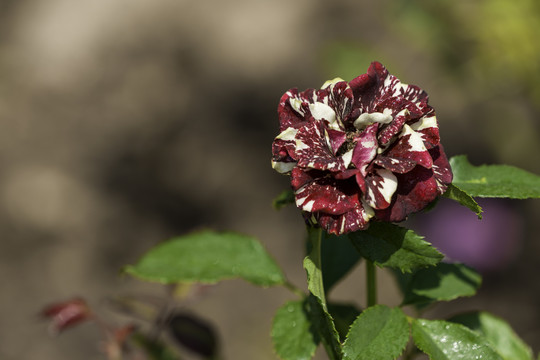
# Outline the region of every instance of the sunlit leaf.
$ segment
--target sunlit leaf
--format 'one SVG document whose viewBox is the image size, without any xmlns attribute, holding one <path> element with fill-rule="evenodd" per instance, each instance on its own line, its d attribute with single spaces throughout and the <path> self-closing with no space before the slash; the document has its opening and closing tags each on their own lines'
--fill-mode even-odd
<svg viewBox="0 0 540 360">
<path fill-rule="evenodd" d="M 518 199 L 535 198 L 540 198 L 540 176 L 531 173 L 515 167 L 506 165 L 488 165 L 474 166 L 469 163 L 466 156 L 462 155 L 450 158 L 450 162 L 454 175 L 453 184 L 469 195 L 475 197 L 498 197 Z"/>
<path fill-rule="evenodd" d="M 242 278 L 256 285 L 267 286 L 283 284 L 285 280 L 281 270 L 256 238 L 231 232 L 221 233 L 210 231 L 200 231 L 170 240 L 155 247 L 149 251 L 134 265 L 127 266 L 125 272 L 145 280 L 163 283 L 191 282 L 214 283 L 221 280 L 235 278 Z"/>
<path fill-rule="evenodd" d="M 484 336 L 497 352 L 501 355 L 504 360 L 531 360 L 533 356 L 531 348 L 520 339 L 507 322 L 502 319 L 484 311 L 478 312 L 473 312 L 462 314 L 453 317 L 448 321 L 459 323 Z"/>
<path fill-rule="evenodd" d="M 491 346 L 486 339 L 464 326 L 460 324 L 437 320 L 414 319 L 412 323 L 412 333 L 413 339 L 416 345 L 420 350 L 429 355 L 431 360 L 479 359 L 486 360 L 503 360 Z"/>
</svg>

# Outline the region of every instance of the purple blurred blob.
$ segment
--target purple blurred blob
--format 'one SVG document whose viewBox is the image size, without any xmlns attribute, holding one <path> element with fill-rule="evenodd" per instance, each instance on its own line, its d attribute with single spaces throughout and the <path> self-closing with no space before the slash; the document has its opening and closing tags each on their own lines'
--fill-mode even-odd
<svg viewBox="0 0 540 360">
<path fill-rule="evenodd" d="M 522 246 L 523 240 L 523 222 L 518 213 L 509 204 L 507 200 L 493 199 L 479 199 L 478 203 L 484 209 L 482 221 L 478 219 L 476 215 L 466 208 L 451 200 L 441 199 L 434 210 L 417 218 L 418 223 L 414 226 L 419 234 L 423 235 L 451 261 L 462 262 L 483 273 L 502 270 L 515 260 Z"/>
</svg>

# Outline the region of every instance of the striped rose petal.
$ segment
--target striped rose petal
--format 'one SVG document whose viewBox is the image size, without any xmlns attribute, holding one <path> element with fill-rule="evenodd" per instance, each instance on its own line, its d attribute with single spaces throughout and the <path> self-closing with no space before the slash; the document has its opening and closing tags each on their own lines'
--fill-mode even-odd
<svg viewBox="0 0 540 360">
<path fill-rule="evenodd" d="M 398 184 L 396 176 L 391 171 L 384 169 L 378 169 L 374 171 L 375 172 L 366 178 L 367 191 L 365 195 L 366 202 L 374 209 L 384 209 L 389 207 L 393 196 L 396 191 Z"/>
<path fill-rule="evenodd" d="M 327 141 L 327 133 L 321 121 L 316 123 L 311 123 L 299 129 L 295 137 L 296 141 L 296 145 L 294 157 L 298 162 L 299 167 L 319 170 L 342 171 L 346 169 L 342 159 L 335 156 L 329 143 L 329 138 Z"/>
<path fill-rule="evenodd" d="M 397 222 L 405 220 L 409 214 L 422 210 L 434 200 L 439 195 L 437 181 L 434 177 L 431 169 L 426 169 L 418 165 L 411 171 L 405 174 L 395 174 L 397 180 L 398 186 L 395 192 L 394 199 L 391 205 L 385 209 L 376 211 L 376 217 L 382 221 Z"/>
<path fill-rule="evenodd" d="M 406 123 L 402 128 L 402 132 L 394 144 L 383 154 L 389 157 L 398 160 L 398 161 L 403 160 L 406 162 L 413 162 L 426 168 L 431 168 L 433 164 L 433 160 L 424 143 L 420 134 L 412 130 Z M 401 170 L 399 173 L 403 173 Z"/>
<path fill-rule="evenodd" d="M 337 180 L 325 177 L 315 179 L 311 182 L 306 184 L 297 190 L 295 192 L 296 205 L 304 211 L 311 212 L 321 212 L 326 214 L 339 215 L 350 211 L 359 206 L 359 201 L 358 196 L 350 181 L 344 180 Z"/>
</svg>

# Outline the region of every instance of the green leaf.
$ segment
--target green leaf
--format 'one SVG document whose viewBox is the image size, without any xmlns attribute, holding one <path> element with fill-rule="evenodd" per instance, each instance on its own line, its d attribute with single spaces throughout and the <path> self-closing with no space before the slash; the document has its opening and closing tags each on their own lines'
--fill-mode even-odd
<svg viewBox="0 0 540 360">
<path fill-rule="evenodd" d="M 310 319 L 315 329 L 318 329 L 321 340 L 331 360 L 337 360 L 341 359 L 341 346 L 339 336 L 332 317 L 328 311 L 323 282 L 323 278 L 321 268 L 321 252 L 322 230 L 308 227 L 308 236 L 311 243 L 311 252 L 304 260 L 304 267 L 307 273 L 308 283 L 308 288 L 311 294 L 308 298 L 308 311 L 310 315 Z"/>
<path fill-rule="evenodd" d="M 531 348 L 520 339 L 507 322 L 500 318 L 486 312 L 475 312 L 477 311 L 458 315 L 448 320 L 450 321 L 462 324 L 479 334 L 485 337 L 495 350 L 501 355 L 504 360 L 530 360 L 534 357 Z"/>
<path fill-rule="evenodd" d="M 531 173 L 515 167 L 506 165 L 488 165 L 474 166 L 469 163 L 465 155 L 461 155 L 450 158 L 450 162 L 454 176 L 452 183 L 471 196 L 476 197 L 501 197 L 517 199 L 536 198 L 540 198 L 540 176 Z"/>
<path fill-rule="evenodd" d="M 337 236 L 323 232 L 321 246 L 323 284 L 325 292 L 328 293 L 333 286 L 337 283 L 357 264 L 360 259 L 360 255 L 346 235 Z"/>
<path fill-rule="evenodd" d="M 346 304 L 329 302 L 327 305 L 328 306 L 328 310 L 334 320 L 335 325 L 341 340 L 342 339 L 345 339 L 350 327 L 355 320 L 360 314 L 361 312 L 355 305 L 351 304 Z"/>
<path fill-rule="evenodd" d="M 274 209 L 279 210 L 284 207 L 295 203 L 295 199 L 294 192 L 291 190 L 286 190 L 281 193 L 275 198 L 273 200 L 272 204 L 274 208 Z"/>
<path fill-rule="evenodd" d="M 278 310 L 274 318 L 271 333 L 273 343 L 276 354 L 283 360 L 307 360 L 312 358 L 320 341 L 317 332 L 311 327 L 311 323 L 307 314 L 304 301 L 289 301 Z"/>
<path fill-rule="evenodd" d="M 397 358 L 404 351 L 409 339 L 409 325 L 406 316 L 400 308 L 390 308 L 384 305 L 376 305 L 363 311 L 361 315 L 355 320 L 351 327 L 343 346 L 344 360 L 389 360 Z"/>
<path fill-rule="evenodd" d="M 410 280 L 406 289 L 403 304 L 424 304 L 436 301 L 449 301 L 461 297 L 474 295 L 481 284 L 481 277 L 477 272 L 463 264 L 456 263 L 452 264 L 445 263 L 441 263 L 434 267 L 420 270 L 414 274 Z"/>
<path fill-rule="evenodd" d="M 472 211 L 477 215 L 479 219 L 482 219 L 482 209 L 474 199 L 468 194 L 462 190 L 454 184 L 449 184 L 447 191 L 442 195 L 445 197 L 456 201 L 460 204 L 468 208 Z"/>
<path fill-rule="evenodd" d="M 435 265 L 441 261 L 444 256 L 420 236 L 412 231 L 390 223 L 378 222 L 372 222 L 367 230 L 359 231 L 349 234 L 349 237 L 361 255 L 381 267 L 389 267 L 398 269 L 404 272 L 410 272 L 416 269 Z"/>
<path fill-rule="evenodd" d="M 176 238 L 161 244 L 148 251 L 137 264 L 126 267 L 125 272 L 145 280 L 163 283 L 193 282 L 214 283 L 221 280 L 233 278 L 242 278 L 256 285 L 267 286 L 284 284 L 285 279 L 283 273 L 263 247 L 255 238 L 248 236 L 231 232 L 221 233 L 210 231 L 201 231 Z"/>
<path fill-rule="evenodd" d="M 503 360 L 485 339 L 463 325 L 444 321 L 436 320 L 415 319 L 412 323 L 412 333 L 413 339 L 416 345 L 420 350 L 429 355 L 431 360 L 479 359 L 486 360 Z"/>
</svg>

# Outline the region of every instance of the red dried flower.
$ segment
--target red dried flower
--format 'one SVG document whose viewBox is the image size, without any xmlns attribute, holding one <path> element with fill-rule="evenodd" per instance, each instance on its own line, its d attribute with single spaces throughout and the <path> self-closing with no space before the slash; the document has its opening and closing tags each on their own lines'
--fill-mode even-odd
<svg viewBox="0 0 540 360">
<path fill-rule="evenodd" d="M 366 73 L 348 82 L 338 78 L 325 83 L 320 90 L 310 89 L 299 93 L 297 89 L 288 90 L 281 98 L 278 109 L 281 133 L 276 137 L 272 145 L 272 164 L 274 169 L 281 173 L 290 174 L 296 202 L 308 221 L 317 223 L 329 233 L 342 234 L 366 228 L 372 218 L 384 221 L 396 222 L 404 220 L 409 214 L 421 210 L 445 191 L 452 180 L 452 172 L 439 139 L 439 132 L 434 110 L 428 103 L 428 94 L 417 86 L 403 84 L 380 63 L 373 62 Z"/>
<path fill-rule="evenodd" d="M 71 300 L 59 303 L 51 304 L 42 310 L 41 315 L 52 320 L 51 326 L 50 328 L 53 333 L 59 333 L 67 328 L 81 323 L 91 318 L 92 314 L 90 308 L 84 300 L 79 298 L 76 298 Z"/>
</svg>

